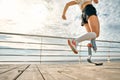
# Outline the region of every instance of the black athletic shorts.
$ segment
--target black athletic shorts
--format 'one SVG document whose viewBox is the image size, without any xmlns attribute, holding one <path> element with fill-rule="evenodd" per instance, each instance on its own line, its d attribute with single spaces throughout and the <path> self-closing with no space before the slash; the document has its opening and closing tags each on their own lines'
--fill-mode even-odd
<svg viewBox="0 0 120 80">
<path fill-rule="evenodd" d="M 82 26 L 87 23 L 88 23 L 88 18 L 92 15 L 96 15 L 97 17 L 96 10 L 92 4 L 87 5 L 84 9 L 83 9 L 81 18 L 82 18 L 81 26 Z"/>
</svg>

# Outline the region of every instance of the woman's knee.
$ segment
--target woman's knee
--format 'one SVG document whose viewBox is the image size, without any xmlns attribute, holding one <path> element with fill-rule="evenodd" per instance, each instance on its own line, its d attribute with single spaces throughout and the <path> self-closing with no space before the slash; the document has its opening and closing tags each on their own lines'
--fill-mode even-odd
<svg viewBox="0 0 120 80">
<path fill-rule="evenodd" d="M 99 32 L 93 31 L 91 32 L 94 32 L 96 34 L 96 38 L 99 37 Z"/>
<path fill-rule="evenodd" d="M 99 33 L 98 34 L 97 32 L 96 37 L 99 37 Z"/>
</svg>

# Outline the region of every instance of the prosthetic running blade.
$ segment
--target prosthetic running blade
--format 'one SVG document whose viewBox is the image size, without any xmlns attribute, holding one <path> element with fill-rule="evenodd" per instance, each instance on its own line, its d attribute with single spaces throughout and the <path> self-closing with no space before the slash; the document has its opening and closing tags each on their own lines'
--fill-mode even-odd
<svg viewBox="0 0 120 80">
<path fill-rule="evenodd" d="M 97 66 L 103 65 L 103 63 L 92 62 L 91 57 L 88 57 L 87 61 L 90 63 L 95 64 Z"/>
<path fill-rule="evenodd" d="M 88 46 L 88 55 L 89 55 L 87 60 L 88 62 L 96 65 L 97 66 L 103 65 L 103 63 L 100 63 L 94 62 L 91 60 L 92 54 L 92 49 L 91 51 L 92 45 L 90 42 L 87 46 Z"/>
</svg>

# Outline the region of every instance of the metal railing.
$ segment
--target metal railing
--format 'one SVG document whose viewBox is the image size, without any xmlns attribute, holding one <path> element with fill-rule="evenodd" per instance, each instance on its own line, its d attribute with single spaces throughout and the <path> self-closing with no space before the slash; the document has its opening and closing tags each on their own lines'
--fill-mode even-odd
<svg viewBox="0 0 120 80">
<path fill-rule="evenodd" d="M 68 37 L 46 36 L 47 35 L 38 35 L 28 34 L 12 33 L 0 32 L 0 36 L 4 36 L 7 38 L 3 39 L 0 39 L 0 63 L 3 63 L 8 62 L 6 63 L 14 62 L 21 63 L 19 62 L 42 63 L 47 62 L 51 63 L 55 62 L 59 63 L 62 62 L 81 62 L 85 60 L 88 55 L 87 51 L 87 47 L 86 44 L 79 44 L 79 54 L 75 55 L 73 53 L 69 48 L 66 41 L 68 39 L 72 39 Z M 96 40 L 98 44 L 98 51 L 92 56 L 96 59 L 97 58 L 101 60 L 106 60 L 108 61 L 116 59 L 116 60 L 120 60 L 120 42 L 118 41 L 99 40 L 98 40 Z M 20 40 L 15 41 L 10 39 L 14 36 L 20 36 L 24 38 L 28 39 L 37 40 L 35 41 L 18 41 Z M 104 43 L 103 45 L 99 45 L 99 43 Z M 21 45 L 25 45 L 26 46 L 23 46 Z"/>
</svg>

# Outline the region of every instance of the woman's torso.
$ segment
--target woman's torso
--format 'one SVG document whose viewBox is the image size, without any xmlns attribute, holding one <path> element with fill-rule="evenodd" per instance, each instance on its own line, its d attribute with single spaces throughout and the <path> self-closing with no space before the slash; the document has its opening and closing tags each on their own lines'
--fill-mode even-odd
<svg viewBox="0 0 120 80">
<path fill-rule="evenodd" d="M 92 4 L 92 0 L 74 0 L 77 2 L 81 9 L 82 11 L 88 4 Z"/>
</svg>

